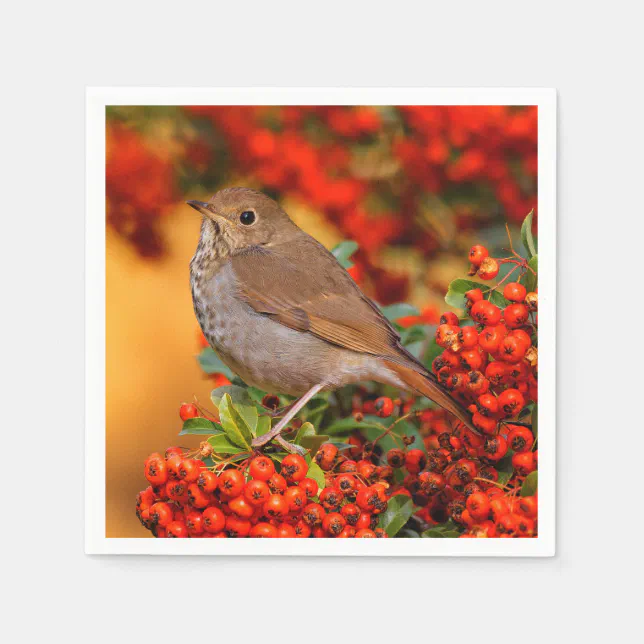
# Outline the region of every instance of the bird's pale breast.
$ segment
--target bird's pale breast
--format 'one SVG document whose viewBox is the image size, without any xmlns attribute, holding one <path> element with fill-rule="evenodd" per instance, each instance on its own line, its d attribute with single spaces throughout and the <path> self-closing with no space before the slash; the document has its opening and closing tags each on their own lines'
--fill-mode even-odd
<svg viewBox="0 0 644 644">
<path fill-rule="evenodd" d="M 196 315 L 206 338 L 224 362 L 248 384 L 269 392 L 301 395 L 318 383 L 327 383 L 327 388 L 332 389 L 354 382 L 370 380 L 386 381 L 397 386 L 402 385 L 389 370 L 384 368 L 377 357 L 358 353 L 337 347 L 307 332 L 297 331 L 256 312 L 236 295 L 234 274 L 229 263 L 225 263 L 215 274 L 207 279 L 193 271 L 192 280 L 193 299 Z"/>
</svg>

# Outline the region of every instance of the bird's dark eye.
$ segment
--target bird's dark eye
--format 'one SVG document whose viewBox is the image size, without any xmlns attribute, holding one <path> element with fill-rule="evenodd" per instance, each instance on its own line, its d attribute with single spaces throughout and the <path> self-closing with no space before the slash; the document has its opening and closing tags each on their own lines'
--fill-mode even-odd
<svg viewBox="0 0 644 644">
<path fill-rule="evenodd" d="M 240 222 L 244 225 L 249 226 L 253 224 L 256 219 L 256 214 L 252 211 L 244 211 L 240 216 Z"/>
</svg>

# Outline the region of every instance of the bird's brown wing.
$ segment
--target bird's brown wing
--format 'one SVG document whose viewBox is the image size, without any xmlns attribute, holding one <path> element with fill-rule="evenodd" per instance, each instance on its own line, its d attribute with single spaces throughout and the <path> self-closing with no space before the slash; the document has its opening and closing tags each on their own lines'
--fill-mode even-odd
<svg viewBox="0 0 644 644">
<path fill-rule="evenodd" d="M 435 376 L 401 346 L 399 335 L 373 302 L 365 296 L 333 256 L 314 240 L 307 236 L 275 249 L 251 249 L 233 257 L 232 264 L 239 296 L 255 310 L 290 328 L 311 333 L 332 344 L 355 351 L 381 356 L 408 386 L 419 394 L 426 396 L 453 413 L 473 431 L 479 433 L 472 423 L 468 412 L 437 383 Z"/>
<path fill-rule="evenodd" d="M 399 344 L 400 336 L 371 300 L 366 297 L 332 254 L 310 237 L 305 236 L 274 249 L 254 248 L 233 257 L 232 265 L 240 295 L 254 310 L 268 316 L 290 328 L 311 333 L 331 343 L 355 351 L 388 357 L 408 364 L 408 355 Z"/>
</svg>

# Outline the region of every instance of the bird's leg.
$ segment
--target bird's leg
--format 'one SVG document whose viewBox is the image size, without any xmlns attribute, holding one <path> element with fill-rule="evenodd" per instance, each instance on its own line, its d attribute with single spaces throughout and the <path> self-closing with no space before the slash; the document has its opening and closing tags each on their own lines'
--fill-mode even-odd
<svg viewBox="0 0 644 644">
<path fill-rule="evenodd" d="M 261 447 L 272 440 L 282 432 L 297 413 L 324 387 L 324 383 L 320 383 L 311 388 L 309 391 L 291 405 L 287 412 L 279 422 L 267 433 L 254 439 L 252 443 L 253 448 Z"/>
</svg>

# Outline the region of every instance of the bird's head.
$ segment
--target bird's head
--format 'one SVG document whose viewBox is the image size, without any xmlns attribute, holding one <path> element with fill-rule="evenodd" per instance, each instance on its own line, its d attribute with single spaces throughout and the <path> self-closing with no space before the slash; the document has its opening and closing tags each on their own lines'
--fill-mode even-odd
<svg viewBox="0 0 644 644">
<path fill-rule="evenodd" d="M 298 233 L 299 229 L 275 201 L 261 192 L 245 188 L 228 188 L 218 192 L 207 202 L 190 200 L 186 202 L 204 216 L 204 226 L 208 233 L 217 237 L 217 243 L 225 245 L 231 255 L 249 248 L 275 245 L 287 241 Z"/>
</svg>

